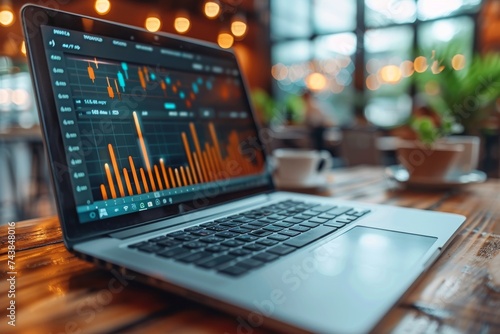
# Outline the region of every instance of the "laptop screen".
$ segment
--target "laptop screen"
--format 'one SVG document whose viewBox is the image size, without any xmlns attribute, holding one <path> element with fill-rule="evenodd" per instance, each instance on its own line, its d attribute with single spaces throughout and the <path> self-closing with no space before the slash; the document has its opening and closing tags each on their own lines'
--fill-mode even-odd
<svg viewBox="0 0 500 334">
<path fill-rule="evenodd" d="M 214 193 L 223 194 L 268 184 L 268 177 L 265 172 L 263 152 L 258 143 L 256 129 L 245 94 L 244 86 L 236 61 L 193 51 L 184 51 L 166 46 L 150 44 L 46 25 L 41 25 L 41 31 L 67 164 L 70 171 L 71 194 L 74 198 L 79 223 L 86 223 L 190 201 Z"/>
</svg>

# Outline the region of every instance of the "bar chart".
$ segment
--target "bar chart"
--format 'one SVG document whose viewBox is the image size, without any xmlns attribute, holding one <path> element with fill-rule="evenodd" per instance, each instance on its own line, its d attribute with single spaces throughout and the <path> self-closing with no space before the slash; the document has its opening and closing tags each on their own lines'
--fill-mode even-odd
<svg viewBox="0 0 500 334">
<path fill-rule="evenodd" d="M 137 138 L 139 156 L 134 157 L 129 155 L 126 166 L 119 166 L 116 156 L 115 149 L 112 144 L 107 144 L 108 156 L 108 161 L 103 164 L 105 175 L 104 182 L 100 184 L 100 191 L 103 200 L 113 199 L 161 190 L 188 186 L 259 173 L 263 168 L 263 158 L 261 154 L 251 154 L 252 160 L 246 155 L 241 152 L 241 141 L 236 130 L 231 131 L 224 140 L 220 141 L 213 122 L 209 122 L 207 126 L 210 137 L 201 142 L 194 122 L 189 122 L 189 132 L 179 132 L 185 155 L 185 162 L 175 166 L 166 164 L 167 157 L 159 157 L 155 162 L 150 156 L 139 117 L 137 113 L 133 111 L 133 120 Z"/>
</svg>

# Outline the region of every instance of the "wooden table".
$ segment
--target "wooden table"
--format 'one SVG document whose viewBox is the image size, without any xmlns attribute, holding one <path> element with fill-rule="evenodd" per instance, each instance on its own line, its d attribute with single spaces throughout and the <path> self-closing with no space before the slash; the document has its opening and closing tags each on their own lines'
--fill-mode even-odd
<svg viewBox="0 0 500 334">
<path fill-rule="evenodd" d="M 99 269 L 75 257 L 66 250 L 61 240 L 61 233 L 56 216 L 15 223 L 16 247 L 15 268 L 16 274 L 16 328 L 8 326 L 6 314 L 9 286 L 6 282 L 7 260 L 7 226 L 1 226 L 1 270 L 0 295 L 2 314 L 0 322 L 0 333 L 119 333 L 237 333 L 237 318 L 139 283 L 118 273 Z M 500 293 L 488 287 L 488 268 L 500 248 L 500 180 L 490 180 L 483 184 L 471 185 L 456 190 L 427 192 L 397 189 L 385 176 L 382 168 L 361 167 L 334 172 L 331 186 L 322 194 L 338 198 L 458 213 L 468 216 L 465 226 L 439 259 L 412 290 L 387 316 L 379 325 L 375 332 L 416 333 L 500 333 Z M 258 328 L 251 333 L 269 333 L 265 328 Z"/>
</svg>

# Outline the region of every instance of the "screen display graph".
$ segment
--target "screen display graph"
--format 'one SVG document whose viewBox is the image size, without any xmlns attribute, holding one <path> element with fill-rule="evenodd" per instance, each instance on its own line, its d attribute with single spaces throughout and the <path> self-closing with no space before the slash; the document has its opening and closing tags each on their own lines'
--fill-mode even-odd
<svg viewBox="0 0 500 334">
<path fill-rule="evenodd" d="M 90 37 L 82 32 L 54 30 L 46 26 L 47 56 L 61 130 L 75 203 L 80 222 L 88 222 L 177 203 L 186 203 L 209 190 L 215 195 L 265 186 L 268 182 L 263 149 L 259 140 L 237 64 L 234 60 L 222 59 L 203 53 L 190 53 L 104 37 Z M 72 43 L 66 43 L 70 35 Z"/>
</svg>

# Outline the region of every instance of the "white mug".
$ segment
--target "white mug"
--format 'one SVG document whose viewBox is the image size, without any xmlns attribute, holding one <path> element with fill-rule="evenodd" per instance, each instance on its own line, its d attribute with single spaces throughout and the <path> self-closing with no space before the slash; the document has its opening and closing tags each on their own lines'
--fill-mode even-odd
<svg viewBox="0 0 500 334">
<path fill-rule="evenodd" d="M 273 156 L 275 161 L 276 167 L 274 175 L 279 181 L 279 183 L 284 183 L 288 185 L 300 185 L 317 184 L 318 182 L 325 181 L 329 171 L 333 165 L 333 159 L 331 155 L 328 151 L 321 151 L 297 149 L 278 149 L 273 152 Z"/>
</svg>

